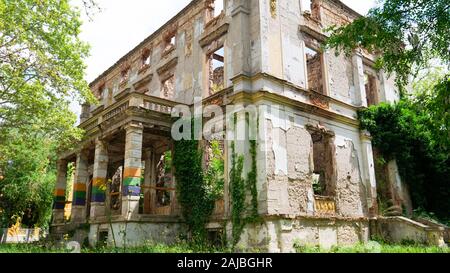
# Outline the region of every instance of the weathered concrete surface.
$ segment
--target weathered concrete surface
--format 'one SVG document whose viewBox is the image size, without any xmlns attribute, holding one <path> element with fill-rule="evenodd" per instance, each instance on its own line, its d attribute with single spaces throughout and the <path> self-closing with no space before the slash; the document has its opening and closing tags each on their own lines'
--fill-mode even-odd
<svg viewBox="0 0 450 273">
<path fill-rule="evenodd" d="M 367 220 L 330 219 L 310 218 L 306 217 L 292 218 L 275 217 L 266 220 L 264 224 L 252 225 L 248 225 L 244 231 L 240 241 L 236 248 L 248 251 L 279 252 L 286 253 L 295 252 L 295 246 L 320 246 L 325 249 L 333 246 L 342 245 L 353 245 L 357 243 L 363 243 L 369 241 L 369 224 Z"/>
<path fill-rule="evenodd" d="M 114 231 L 115 242 L 117 247 L 123 247 L 125 243 L 127 247 L 142 246 L 146 244 L 157 243 L 174 244 L 180 237 L 180 235 L 186 234 L 186 227 L 182 224 L 174 222 L 161 222 L 144 222 L 140 223 L 136 222 L 122 223 L 112 223 L 112 232 L 110 224 L 95 224 L 91 225 L 89 233 L 89 244 L 94 247 L 99 241 L 99 235 L 101 231 L 108 232 L 107 243 L 108 246 L 114 246 L 114 241 L 112 233 Z"/>
<path fill-rule="evenodd" d="M 423 244 L 442 247 L 446 245 L 444 241 L 444 235 L 445 229 L 442 227 L 426 225 L 404 217 L 380 217 L 376 220 L 372 221 L 371 226 L 371 233 L 393 243 L 412 242 L 417 242 Z"/>
<path fill-rule="evenodd" d="M 336 153 L 337 175 L 337 208 L 340 215 L 345 216 L 352 216 L 356 217 L 364 215 L 365 197 L 365 192 L 361 180 L 358 156 L 353 143 L 348 140 L 337 140 L 336 145 L 337 146 Z"/>
</svg>

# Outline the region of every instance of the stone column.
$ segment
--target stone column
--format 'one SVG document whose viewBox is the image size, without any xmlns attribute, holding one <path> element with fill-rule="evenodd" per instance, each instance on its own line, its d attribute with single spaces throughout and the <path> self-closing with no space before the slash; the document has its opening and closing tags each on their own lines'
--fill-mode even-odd
<svg viewBox="0 0 450 273">
<path fill-rule="evenodd" d="M 122 195 L 123 193 L 122 204 L 122 214 L 127 220 L 139 214 L 140 187 L 141 183 L 142 161 L 143 128 L 141 124 L 137 124 L 131 123 L 125 127 L 126 133 L 125 155 L 124 172 L 123 187 Z"/>
<path fill-rule="evenodd" d="M 66 199 L 65 194 L 66 194 L 67 174 L 67 166 L 68 162 L 65 160 L 59 160 L 57 164 L 57 178 L 55 190 L 54 194 L 53 217 L 53 224 L 60 224 L 64 223 L 64 212 Z"/>
<path fill-rule="evenodd" d="M 82 150 L 77 156 L 76 164 L 75 175 L 73 190 L 72 217 L 72 222 L 77 223 L 84 223 L 86 220 L 86 191 L 89 178 L 88 169 L 88 155 Z"/>
<path fill-rule="evenodd" d="M 97 138 L 96 142 L 94 163 L 93 178 L 92 192 L 91 205 L 91 211 L 90 215 L 91 219 L 96 219 L 94 218 L 105 216 L 105 205 L 107 184 L 107 175 L 108 163 L 109 159 L 106 145 L 102 141 Z"/>
<path fill-rule="evenodd" d="M 367 202 L 370 216 L 374 216 L 377 215 L 377 189 L 375 171 L 374 158 L 373 153 L 370 133 L 366 131 L 362 131 L 360 137 L 361 141 L 362 153 L 363 158 L 362 159 L 362 165 L 363 171 L 362 169 L 363 182 L 366 187 L 367 198 Z"/>
<path fill-rule="evenodd" d="M 358 50 L 352 58 L 353 70 L 354 85 L 355 87 L 355 93 L 356 101 L 360 106 L 367 107 L 367 97 L 365 87 L 365 79 L 364 70 L 363 59 L 362 55 Z"/>
</svg>

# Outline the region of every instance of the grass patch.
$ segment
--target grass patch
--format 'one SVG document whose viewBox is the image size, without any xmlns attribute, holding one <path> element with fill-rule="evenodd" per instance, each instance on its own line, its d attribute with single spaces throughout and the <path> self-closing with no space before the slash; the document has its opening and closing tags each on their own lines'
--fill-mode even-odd
<svg viewBox="0 0 450 273">
<path fill-rule="evenodd" d="M 196 245 L 182 242 L 171 245 L 148 243 L 138 247 L 120 247 L 116 248 L 112 247 L 84 248 L 81 249 L 81 253 L 89 253 L 93 254 L 100 253 L 231 253 L 230 249 L 208 246 Z M 32 244 L 0 244 L 0 253 L 71 253 L 71 250 L 61 245 L 57 246 L 51 246 L 40 243 L 34 243 Z"/>
<path fill-rule="evenodd" d="M 450 253 L 450 247 L 441 248 L 439 247 L 416 245 L 395 245 L 383 243 L 370 242 L 367 244 L 359 244 L 352 246 L 336 246 L 329 249 L 325 249 L 315 246 L 301 246 L 296 244 L 295 248 L 297 253 Z M 231 249 L 220 248 L 216 248 L 208 246 L 202 246 L 185 243 L 179 243 L 171 245 L 146 243 L 144 246 L 137 247 L 117 248 L 108 247 L 98 248 L 85 248 L 81 249 L 81 253 L 90 253 L 94 254 L 99 253 L 232 253 Z M 52 246 L 37 243 L 33 244 L 0 244 L 0 253 L 71 253 L 65 247 Z"/>
<path fill-rule="evenodd" d="M 116 248 L 111 247 L 95 248 L 86 248 L 82 249 L 81 253 L 227 253 L 231 252 L 229 249 L 212 247 L 210 246 L 195 245 L 187 243 L 181 242 L 183 243 L 177 243 L 172 245 L 162 244 L 146 243 L 145 245 L 136 247 Z"/>
<path fill-rule="evenodd" d="M 334 246 L 330 249 L 324 249 L 317 246 L 304 246 L 296 245 L 295 248 L 297 253 L 405 253 L 403 254 L 412 253 L 450 253 L 450 247 L 444 247 L 417 245 L 396 245 L 383 243 L 371 242 L 367 243 L 369 244 L 358 244 L 351 246 Z"/>
<path fill-rule="evenodd" d="M 0 253 L 21 253 L 25 254 L 38 253 L 69 253 L 69 251 L 64 249 L 65 248 L 53 247 L 45 247 L 41 245 L 35 244 L 0 244 Z"/>
</svg>

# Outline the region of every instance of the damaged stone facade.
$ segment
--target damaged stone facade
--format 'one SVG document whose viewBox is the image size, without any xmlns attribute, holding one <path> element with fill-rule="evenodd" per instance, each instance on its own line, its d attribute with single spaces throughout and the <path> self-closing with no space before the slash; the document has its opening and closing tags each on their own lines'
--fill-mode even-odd
<svg viewBox="0 0 450 273">
<path fill-rule="evenodd" d="M 369 219 L 377 216 L 377 191 L 373 152 L 369 134 L 360 130 L 356 110 L 374 103 L 399 100 L 394 83 L 384 72 L 373 69 L 375 57 L 362 50 L 356 50 L 352 56 L 337 55 L 332 51 L 322 51 L 320 45 L 328 35 L 323 29 L 334 24 L 345 24 L 357 18 L 358 14 L 337 0 L 313 0 L 310 7 L 303 7 L 298 0 L 193 0 L 189 5 L 90 84 L 90 88 L 100 101 L 100 105 L 84 105 L 80 127 L 86 131 L 86 139 L 76 149 L 60 155 L 53 221 L 53 234 L 63 233 L 89 223 L 88 239 L 92 246 L 105 239 L 111 245 L 114 237 L 118 243 L 140 244 L 148 240 L 171 242 L 186 232 L 175 193 L 176 181 L 170 163 L 164 160 L 173 149 L 171 111 L 177 105 L 191 106 L 199 100 L 205 105 L 234 105 L 244 107 L 255 105 L 258 110 L 258 126 L 259 134 L 257 142 L 257 194 L 258 212 L 263 220 L 263 224 L 250 224 L 245 227 L 238 245 L 245 249 L 259 249 L 272 252 L 291 252 L 296 244 L 312 244 L 327 247 L 338 244 L 352 244 L 369 240 Z M 244 156 L 244 177 L 252 166 L 248 140 L 226 139 L 223 146 L 225 161 L 225 181 L 224 200 L 218 200 L 209 228 L 213 230 L 224 229 L 230 234 L 232 225 L 230 218 L 233 201 L 229 192 L 232 142 L 236 144 L 235 152 Z M 75 162 L 74 198 L 71 219 L 64 219 L 67 165 Z M 236 130 L 224 119 L 215 121 L 229 134 Z M 245 111 L 237 112 L 237 127 L 246 123 Z M 369 100 L 366 86 L 371 87 Z M 221 13 L 213 8 L 223 6 Z"/>
</svg>

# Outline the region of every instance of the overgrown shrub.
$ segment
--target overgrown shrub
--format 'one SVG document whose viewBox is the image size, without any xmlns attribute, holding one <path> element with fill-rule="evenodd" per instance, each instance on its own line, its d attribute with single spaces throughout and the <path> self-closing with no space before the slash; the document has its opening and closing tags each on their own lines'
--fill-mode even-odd
<svg viewBox="0 0 450 273">
<path fill-rule="evenodd" d="M 174 146 L 173 163 L 175 176 L 177 180 L 176 186 L 178 201 L 182 209 L 182 214 L 191 231 L 193 242 L 197 243 L 206 241 L 206 224 L 211 214 L 214 207 L 214 200 L 207 190 L 206 184 L 204 181 L 204 175 L 202 165 L 202 152 L 199 148 L 199 141 L 195 140 L 181 140 L 175 142 Z"/>
<path fill-rule="evenodd" d="M 34 137 L 22 135 L 14 131 L 10 131 L 7 137 L 3 138 L 4 142 L 0 139 L 0 169 L 4 178 L 0 181 L 0 227 L 8 227 L 15 223 L 17 218 L 20 218 L 24 227 L 40 227 L 45 229 L 49 224 L 52 212 L 53 194 L 56 179 L 54 142 L 44 137 L 38 136 Z"/>
<path fill-rule="evenodd" d="M 443 221 L 450 221 L 450 199 L 450 151 L 447 139 L 441 137 L 449 132 L 443 124 L 432 117 L 435 110 L 430 105 L 434 102 L 433 98 L 428 97 L 428 105 L 424 105 L 424 97 L 420 98 L 404 98 L 394 105 L 383 103 L 377 106 L 373 106 L 366 110 L 360 111 L 359 116 L 362 128 L 371 132 L 373 139 L 373 144 L 378 150 L 386 161 L 396 159 L 402 179 L 408 184 L 414 208 L 420 208 L 433 213 Z"/>
</svg>

